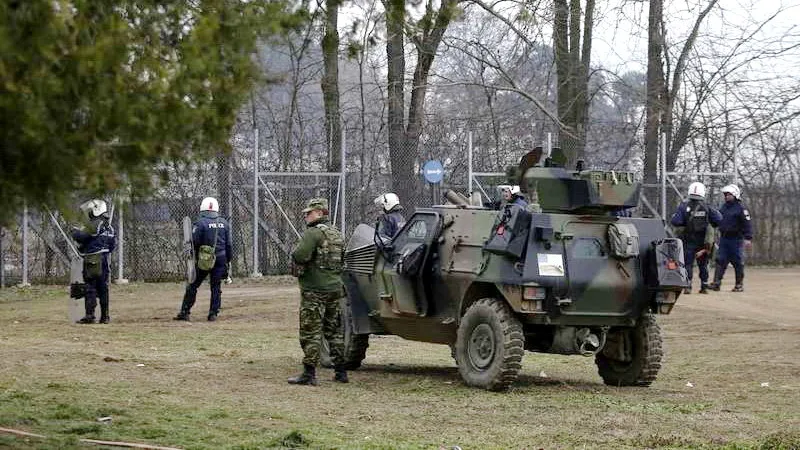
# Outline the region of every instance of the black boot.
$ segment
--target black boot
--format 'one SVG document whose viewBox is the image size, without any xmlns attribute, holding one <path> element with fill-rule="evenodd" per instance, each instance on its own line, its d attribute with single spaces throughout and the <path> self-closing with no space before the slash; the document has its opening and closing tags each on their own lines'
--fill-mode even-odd
<svg viewBox="0 0 800 450">
<path fill-rule="evenodd" d="M 93 324 L 95 321 L 95 317 L 90 315 L 87 315 L 82 318 L 75 323 L 82 324 Z"/>
<path fill-rule="evenodd" d="M 699 291 L 700 294 L 708 294 L 708 290 L 709 286 L 707 283 L 703 282 L 702 284 L 701 282 L 701 287 Z"/>
<path fill-rule="evenodd" d="M 173 319 L 173 320 L 180 321 L 190 321 L 190 311 L 184 307 L 182 307 L 179 313 Z"/>
<path fill-rule="evenodd" d="M 340 366 L 335 368 L 335 374 L 333 380 L 337 382 L 344 383 L 349 383 L 349 381 L 347 373 L 344 368 Z"/>
<path fill-rule="evenodd" d="M 317 381 L 315 367 L 304 363 L 304 370 L 302 374 L 290 378 L 286 381 L 290 384 L 305 385 L 310 385 L 315 386 L 319 383 Z"/>
<path fill-rule="evenodd" d="M 110 321 L 110 316 L 106 314 L 107 315 L 101 315 L 101 317 L 99 321 L 100 324 L 108 324 Z"/>
</svg>

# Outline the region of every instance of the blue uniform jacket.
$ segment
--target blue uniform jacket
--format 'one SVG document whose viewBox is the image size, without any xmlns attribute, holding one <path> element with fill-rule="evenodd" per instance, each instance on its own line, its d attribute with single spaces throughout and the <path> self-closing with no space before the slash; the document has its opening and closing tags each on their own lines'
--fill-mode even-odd
<svg viewBox="0 0 800 450">
<path fill-rule="evenodd" d="M 192 239 L 195 255 L 197 255 L 201 245 L 205 245 L 214 246 L 214 237 L 216 231 L 216 245 L 215 250 L 216 258 L 216 265 L 223 265 L 232 260 L 232 248 L 230 234 L 230 226 L 227 220 L 221 217 L 217 213 L 204 211 L 200 213 L 198 220 L 193 224 Z"/>
<path fill-rule="evenodd" d="M 116 245 L 116 240 L 115 233 L 113 229 L 106 219 L 96 219 L 91 221 L 92 233 L 77 229 L 72 229 L 72 237 L 78 244 L 78 250 L 84 254 L 91 254 L 105 251 L 104 258 L 107 258 L 108 254 L 114 250 Z"/>
<path fill-rule="evenodd" d="M 378 233 L 389 238 L 393 238 L 405 223 L 405 219 L 400 211 L 402 211 L 402 207 L 397 206 L 387 213 L 381 214 L 379 218 Z"/>
<path fill-rule="evenodd" d="M 670 222 L 674 226 L 679 227 L 683 227 L 687 226 L 691 210 L 694 205 L 692 202 L 698 202 L 698 200 L 691 199 L 681 203 L 673 215 Z M 707 216 L 709 224 L 714 227 L 719 227 L 723 221 L 723 217 L 720 211 L 707 204 L 706 206 Z M 705 239 L 705 231 L 696 233 L 694 236 L 685 236 L 685 240 L 696 243 L 703 243 Z"/>
<path fill-rule="evenodd" d="M 528 204 L 526 200 L 522 197 L 514 194 L 514 198 L 511 204 L 519 206 L 524 209 L 527 208 Z"/>
<path fill-rule="evenodd" d="M 752 240 L 753 236 L 753 231 L 751 218 L 748 208 L 739 200 L 735 200 L 730 202 L 726 202 L 721 206 L 720 211 L 722 214 L 722 220 L 719 226 L 721 236 L 725 238 L 734 238 L 739 239 Z"/>
</svg>

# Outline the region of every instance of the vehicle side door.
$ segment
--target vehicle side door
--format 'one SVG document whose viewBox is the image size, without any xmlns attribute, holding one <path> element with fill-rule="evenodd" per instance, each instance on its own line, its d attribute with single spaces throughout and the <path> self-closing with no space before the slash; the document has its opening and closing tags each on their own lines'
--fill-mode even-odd
<svg viewBox="0 0 800 450">
<path fill-rule="evenodd" d="M 392 240 L 390 246 L 385 253 L 387 261 L 383 268 L 382 274 L 384 289 L 382 297 L 391 304 L 391 310 L 392 314 L 423 316 L 427 315 L 428 305 L 428 300 L 423 283 L 426 268 L 429 264 L 432 246 L 438 235 L 441 221 L 438 212 L 417 212 L 407 221 L 405 225 Z"/>
</svg>

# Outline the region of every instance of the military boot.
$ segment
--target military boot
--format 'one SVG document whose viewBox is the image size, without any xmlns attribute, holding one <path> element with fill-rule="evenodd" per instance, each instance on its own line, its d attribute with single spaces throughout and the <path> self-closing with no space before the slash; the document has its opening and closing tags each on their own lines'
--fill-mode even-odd
<svg viewBox="0 0 800 450">
<path fill-rule="evenodd" d="M 719 292 L 720 290 L 721 281 L 714 281 L 714 282 L 708 285 L 708 288 L 711 290 Z"/>
<path fill-rule="evenodd" d="M 708 290 L 709 286 L 707 283 L 701 283 L 701 287 L 699 291 L 700 294 L 708 294 Z"/>
<path fill-rule="evenodd" d="M 99 321 L 100 324 L 106 324 L 110 323 L 110 316 L 108 315 L 101 315 L 101 317 Z"/>
<path fill-rule="evenodd" d="M 339 366 L 335 368 L 335 372 L 333 380 L 337 382 L 344 383 L 349 383 L 349 381 L 348 376 L 346 371 L 343 367 Z"/>
<path fill-rule="evenodd" d="M 173 320 L 180 321 L 190 321 L 190 312 L 187 310 L 182 308 L 180 312 L 173 319 Z"/>
<path fill-rule="evenodd" d="M 82 318 L 75 323 L 82 324 L 93 324 L 95 321 L 95 317 L 90 315 L 87 315 Z"/>
<path fill-rule="evenodd" d="M 318 386 L 316 375 L 315 367 L 304 363 L 304 371 L 299 375 L 292 377 L 288 378 L 287 382 L 290 384 L 303 385 L 307 385 Z"/>
</svg>

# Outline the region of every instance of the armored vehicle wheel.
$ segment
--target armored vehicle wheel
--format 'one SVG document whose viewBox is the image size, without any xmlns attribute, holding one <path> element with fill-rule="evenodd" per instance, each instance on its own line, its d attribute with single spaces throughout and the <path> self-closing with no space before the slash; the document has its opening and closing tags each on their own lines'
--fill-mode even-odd
<svg viewBox="0 0 800 450">
<path fill-rule="evenodd" d="M 602 351 L 597 354 L 595 358 L 599 374 L 607 385 L 620 386 L 648 386 L 655 380 L 660 369 L 663 355 L 660 328 L 652 314 L 645 314 L 634 328 L 613 328 L 609 331 L 606 343 Z"/>
<path fill-rule="evenodd" d="M 352 325 L 350 309 L 349 309 L 346 296 L 342 301 L 342 322 L 344 338 L 344 368 L 347 370 L 353 370 L 359 368 L 366 355 L 366 351 L 369 345 L 369 334 L 356 334 L 352 332 Z M 320 365 L 327 368 L 333 368 L 334 366 L 330 353 L 330 348 L 327 340 L 323 338 L 321 343 L 320 354 Z"/>
<path fill-rule="evenodd" d="M 524 337 L 521 325 L 505 302 L 492 298 L 484 298 L 471 305 L 462 318 L 457 333 L 455 356 L 461 376 L 466 384 L 494 391 L 504 390 L 517 378 L 524 352 Z"/>
</svg>

